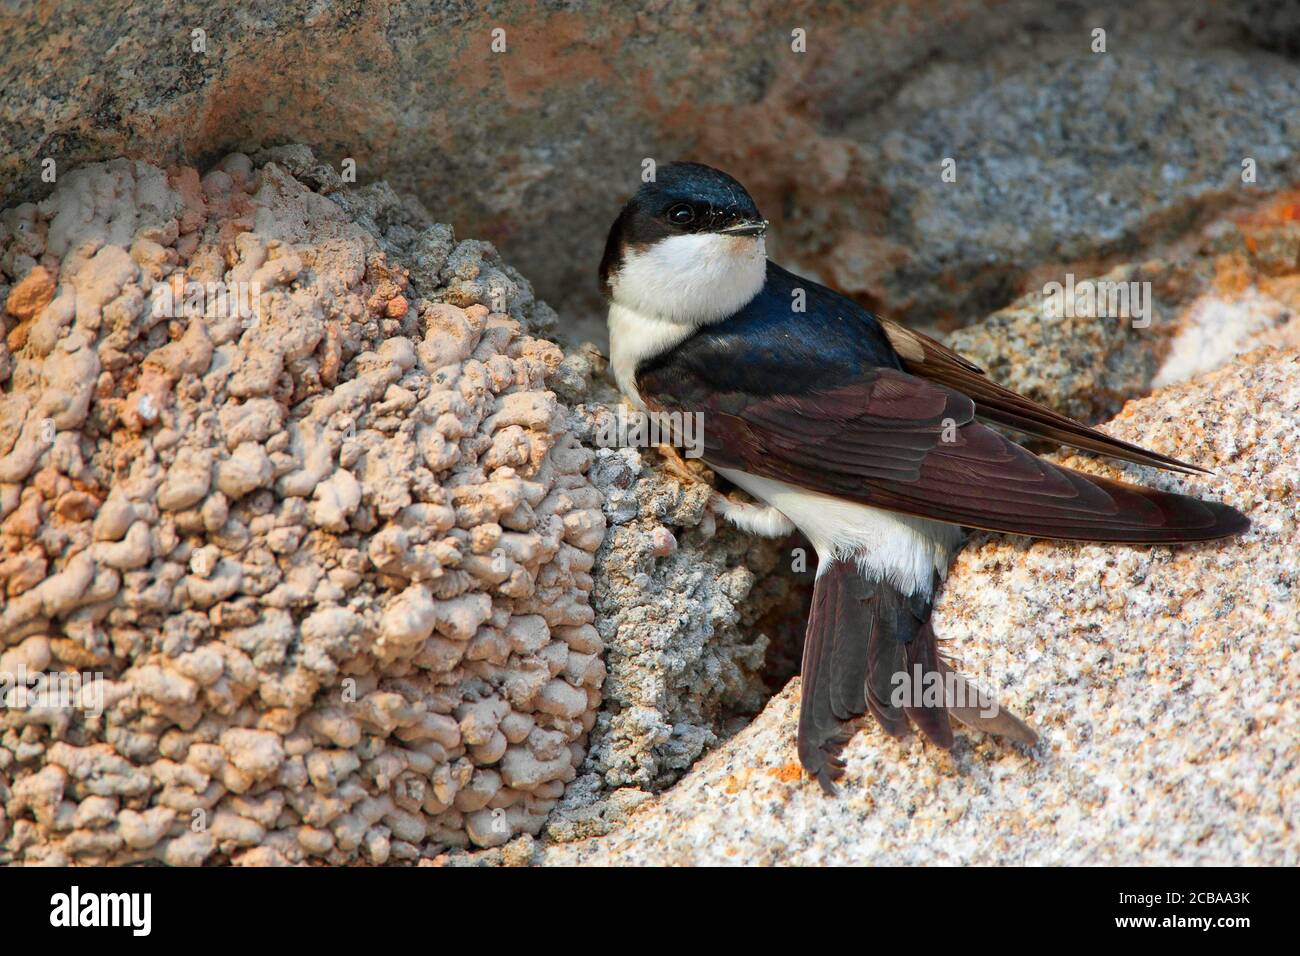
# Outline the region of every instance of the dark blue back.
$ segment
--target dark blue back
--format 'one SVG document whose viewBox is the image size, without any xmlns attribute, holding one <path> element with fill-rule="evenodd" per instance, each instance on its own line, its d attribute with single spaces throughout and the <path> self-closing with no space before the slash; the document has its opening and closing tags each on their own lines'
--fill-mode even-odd
<svg viewBox="0 0 1300 956">
<path fill-rule="evenodd" d="M 774 393 L 798 394 L 857 380 L 863 369 L 903 367 L 879 323 L 869 311 L 830 289 L 796 275 L 768 261 L 765 286 L 751 302 L 729 319 L 703 328 L 668 353 L 641 364 L 637 375 L 649 374 L 669 388 L 677 376 L 693 377 L 718 392 L 740 392 L 757 395 Z M 795 291 L 803 289 L 805 312 L 794 311 Z"/>
</svg>

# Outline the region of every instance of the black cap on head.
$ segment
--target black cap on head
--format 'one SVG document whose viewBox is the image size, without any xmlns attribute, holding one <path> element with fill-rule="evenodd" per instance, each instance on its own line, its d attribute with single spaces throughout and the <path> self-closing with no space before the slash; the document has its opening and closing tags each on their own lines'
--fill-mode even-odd
<svg viewBox="0 0 1300 956">
<path fill-rule="evenodd" d="M 707 231 L 740 221 L 752 221 L 761 219 L 755 203 L 743 186 L 730 175 L 707 165 L 690 162 L 675 162 L 659 170 L 654 181 L 643 183 L 629 205 L 635 205 L 654 216 L 663 216 L 677 203 L 695 205 L 700 215 L 688 231 Z"/>
<path fill-rule="evenodd" d="M 617 269 L 624 246 L 645 246 L 673 235 L 731 231 L 762 222 L 761 216 L 751 196 L 739 182 L 728 174 L 709 166 L 691 162 L 675 162 L 657 169 L 655 179 L 642 184 L 635 195 L 626 204 L 610 230 L 600 268 L 600 279 L 603 292 L 608 298 L 610 274 Z M 762 234 L 759 227 L 751 234 Z"/>
</svg>

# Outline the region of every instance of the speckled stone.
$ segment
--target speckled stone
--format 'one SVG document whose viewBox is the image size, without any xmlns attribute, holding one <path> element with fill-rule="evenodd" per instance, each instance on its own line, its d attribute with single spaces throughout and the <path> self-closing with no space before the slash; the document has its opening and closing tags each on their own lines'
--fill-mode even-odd
<svg viewBox="0 0 1300 956">
<path fill-rule="evenodd" d="M 1111 419 L 1128 400 L 1150 394 L 1151 389 L 1189 378 L 1261 346 L 1300 347 L 1300 219 L 1296 219 L 1297 193 L 1293 189 L 1244 211 L 1226 214 L 1187 236 L 1179 249 L 1165 257 L 1120 265 L 1104 273 L 1055 269 L 1042 271 L 1043 281 L 1065 284 L 1068 271 L 1077 288 L 1085 283 L 1138 283 L 1146 310 L 1142 316 L 1052 315 L 1042 291 L 1032 292 L 975 323 L 946 337 L 950 346 L 980 364 L 993 379 L 1080 421 L 1095 422 Z"/>
</svg>

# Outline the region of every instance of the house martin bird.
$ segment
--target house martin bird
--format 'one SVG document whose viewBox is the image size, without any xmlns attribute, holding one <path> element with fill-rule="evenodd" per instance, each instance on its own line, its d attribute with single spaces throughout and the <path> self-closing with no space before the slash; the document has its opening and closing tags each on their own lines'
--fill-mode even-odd
<svg viewBox="0 0 1300 956">
<path fill-rule="evenodd" d="M 843 771 L 841 753 L 854 719 L 869 711 L 889 735 L 903 736 L 912 725 L 939 748 L 952 747 L 952 721 L 1032 745 L 1037 736 L 1006 710 L 972 705 L 969 687 L 940 652 L 930 621 L 932 602 L 966 528 L 1058 539 L 1136 543 L 1177 543 L 1219 538 L 1245 531 L 1250 522 L 1230 506 L 1079 473 L 1043 460 L 983 423 L 991 422 L 1031 436 L 1136 463 L 1187 473 L 1205 470 L 1106 435 L 992 382 L 978 366 L 933 339 L 871 313 L 850 299 L 766 260 L 765 221 L 744 186 L 718 169 L 684 161 L 664 167 L 627 202 L 609 232 L 599 276 L 607 300 L 611 367 L 624 396 L 642 412 L 703 413 L 703 459 L 715 472 L 756 500 L 746 503 L 715 493 L 712 504 L 732 523 L 752 533 L 781 537 L 798 528 L 818 552 L 818 569 L 801 663 L 802 691 L 797 737 L 801 763 L 829 794 Z M 945 689 L 942 695 L 897 694 L 902 674 Z"/>
</svg>

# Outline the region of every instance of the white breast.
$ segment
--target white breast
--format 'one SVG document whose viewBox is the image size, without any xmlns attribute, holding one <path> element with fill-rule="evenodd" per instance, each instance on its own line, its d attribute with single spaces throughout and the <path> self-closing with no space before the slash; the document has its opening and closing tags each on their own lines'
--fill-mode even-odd
<svg viewBox="0 0 1300 956">
<path fill-rule="evenodd" d="M 785 514 L 804 534 L 816 549 L 820 560 L 819 573 L 835 558 L 855 558 L 863 574 L 872 579 L 884 579 L 905 593 L 931 594 L 935 572 L 943 577 L 961 537 L 961 528 L 950 524 L 894 513 L 804 489 L 790 484 L 731 469 L 715 469 L 734 484 Z"/>
<path fill-rule="evenodd" d="M 640 362 L 668 351 L 691 335 L 698 326 L 644 315 L 614 302 L 610 307 L 608 318 L 611 366 L 620 390 L 639 410 L 645 407 L 635 386 L 635 371 Z"/>
<path fill-rule="evenodd" d="M 667 321 L 696 327 L 731 316 L 757 295 L 764 283 L 766 275 L 765 245 L 762 238 L 703 233 L 673 236 L 654 243 L 642 249 L 626 248 L 620 267 L 610 280 L 613 300 L 639 314 L 656 316 Z"/>
<path fill-rule="evenodd" d="M 670 237 L 641 250 L 626 249 L 619 270 L 610 277 L 612 301 L 608 317 L 612 368 L 621 391 L 639 408 L 645 408 L 633 382 L 638 363 L 662 354 L 682 342 L 702 326 L 728 318 L 754 298 L 762 288 L 766 275 L 765 245 L 761 238 L 724 236 L 716 234 L 693 234 Z"/>
</svg>

